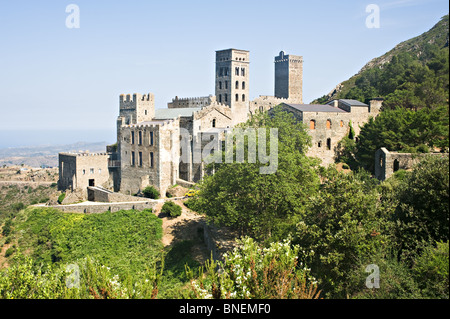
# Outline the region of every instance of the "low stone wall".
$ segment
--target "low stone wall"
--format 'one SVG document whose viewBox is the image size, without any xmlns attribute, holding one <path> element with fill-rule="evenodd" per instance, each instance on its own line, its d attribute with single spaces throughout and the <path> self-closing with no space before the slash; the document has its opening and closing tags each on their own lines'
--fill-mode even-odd
<svg viewBox="0 0 450 319">
<path fill-rule="evenodd" d="M 146 200 L 148 201 L 131 202 L 109 203 L 86 202 L 77 204 L 67 205 L 54 205 L 48 206 L 59 210 L 63 212 L 73 212 L 90 214 L 95 213 L 102 213 L 108 211 L 115 212 L 121 210 L 129 210 L 134 209 L 136 210 L 153 209 L 159 201 L 157 200 Z"/>
<path fill-rule="evenodd" d="M 186 188 L 190 188 L 196 185 L 194 184 L 196 183 L 186 181 L 181 179 L 177 179 L 176 182 L 179 185 Z"/>
<path fill-rule="evenodd" d="M 99 187 L 88 187 L 88 198 L 90 201 L 110 203 L 117 202 L 124 202 L 145 201 L 149 201 L 149 199 L 135 196 L 128 195 L 110 191 Z"/>
</svg>

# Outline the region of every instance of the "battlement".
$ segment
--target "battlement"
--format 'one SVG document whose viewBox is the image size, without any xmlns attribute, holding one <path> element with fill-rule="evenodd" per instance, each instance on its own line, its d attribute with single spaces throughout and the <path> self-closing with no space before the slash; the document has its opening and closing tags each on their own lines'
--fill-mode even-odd
<svg viewBox="0 0 450 319">
<path fill-rule="evenodd" d="M 153 93 L 143 94 L 133 93 L 135 94 L 121 94 L 119 98 L 120 108 L 135 108 L 139 104 L 153 104 L 154 102 L 154 95 Z"/>
<path fill-rule="evenodd" d="M 168 108 L 186 108 L 199 107 L 203 107 L 208 105 L 215 101 L 215 96 L 211 95 L 208 96 L 198 97 L 178 98 L 180 97 L 176 96 L 176 97 L 171 100 L 173 101 L 168 103 Z"/>
<path fill-rule="evenodd" d="M 78 157 L 83 157 L 92 156 L 90 157 L 97 156 L 108 156 L 109 154 L 105 152 L 96 153 L 82 152 L 62 152 L 58 154 L 61 155 Z"/>
<path fill-rule="evenodd" d="M 281 51 L 278 56 L 275 57 L 275 63 L 287 62 L 294 63 L 303 63 L 303 58 L 302 56 L 292 55 L 287 55 L 283 52 L 285 51 Z"/>
</svg>

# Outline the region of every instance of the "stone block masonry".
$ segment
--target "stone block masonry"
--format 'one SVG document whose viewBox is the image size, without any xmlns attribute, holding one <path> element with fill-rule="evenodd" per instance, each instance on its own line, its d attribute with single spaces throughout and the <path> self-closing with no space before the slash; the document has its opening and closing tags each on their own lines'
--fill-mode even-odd
<svg viewBox="0 0 450 319">
<path fill-rule="evenodd" d="M 122 210 L 137 210 L 152 209 L 160 202 L 157 200 L 146 200 L 148 201 L 132 202 L 108 203 L 103 203 L 85 202 L 77 204 L 65 205 L 57 205 L 45 206 L 47 207 L 51 207 L 59 210 L 63 212 L 68 212 L 92 214 L 97 213 L 103 213 L 108 211 L 112 212 L 116 212 Z"/>
</svg>

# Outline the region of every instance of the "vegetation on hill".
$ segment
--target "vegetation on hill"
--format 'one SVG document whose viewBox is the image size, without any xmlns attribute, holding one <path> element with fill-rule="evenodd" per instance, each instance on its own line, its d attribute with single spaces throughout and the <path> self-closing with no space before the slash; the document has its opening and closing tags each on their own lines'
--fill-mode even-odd
<svg viewBox="0 0 450 319">
<path fill-rule="evenodd" d="M 448 133 L 449 129 L 449 31 L 448 26 L 449 18 L 447 14 L 430 30 L 419 36 L 402 43 L 384 55 L 371 61 L 357 74 L 341 84 L 340 89 L 332 94 L 320 98 L 315 102 L 326 102 L 333 99 L 354 99 L 366 102 L 375 97 L 380 97 L 384 98 L 382 112 L 378 116 L 362 126 L 360 135 L 357 143 L 351 138 L 344 138 L 340 143 L 338 161 L 344 162 L 354 169 L 362 167 L 373 173 L 375 151 L 381 147 L 386 147 L 389 151 L 412 152 L 427 152 L 436 150 L 448 153 L 449 143 Z"/>
<path fill-rule="evenodd" d="M 354 99 L 367 102 L 374 97 L 383 97 L 385 100 L 383 104 L 385 108 L 403 107 L 417 110 L 424 107 L 433 108 L 448 104 L 449 80 L 449 25 L 449 16 L 445 15 L 433 28 L 419 36 L 403 42 L 382 56 L 372 60 L 357 74 L 340 84 L 339 89 L 314 101 L 321 103 L 336 99 L 343 98 Z"/>
</svg>

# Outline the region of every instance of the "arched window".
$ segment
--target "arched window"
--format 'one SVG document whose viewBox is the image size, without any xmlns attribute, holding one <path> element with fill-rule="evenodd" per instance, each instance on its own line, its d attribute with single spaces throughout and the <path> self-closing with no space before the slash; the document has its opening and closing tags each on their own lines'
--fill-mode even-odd
<svg viewBox="0 0 450 319">
<path fill-rule="evenodd" d="M 316 124 L 315 120 L 310 120 L 310 129 L 313 130 L 315 129 Z"/>
<path fill-rule="evenodd" d="M 327 119 L 326 123 L 326 127 L 327 129 L 331 129 L 331 120 L 329 119 Z"/>
<path fill-rule="evenodd" d="M 213 119 L 212 122 L 212 127 L 215 128 L 216 126 L 216 119 Z"/>
<path fill-rule="evenodd" d="M 344 123 L 341 119 L 340 123 L 340 127 L 343 127 L 344 125 Z"/>
<path fill-rule="evenodd" d="M 328 138 L 327 141 L 327 150 L 331 150 L 331 138 Z"/>
<path fill-rule="evenodd" d="M 245 76 L 245 68 L 241 68 L 241 75 L 244 76 Z"/>
<path fill-rule="evenodd" d="M 235 100 L 238 101 L 239 101 L 239 95 L 237 94 L 235 94 Z"/>
<path fill-rule="evenodd" d="M 235 75 L 239 76 L 239 67 L 236 67 L 235 70 Z"/>
<path fill-rule="evenodd" d="M 242 100 L 244 103 L 245 99 L 245 94 L 242 94 Z"/>
<path fill-rule="evenodd" d="M 235 89 L 239 89 L 239 81 L 236 81 L 235 84 Z"/>
<path fill-rule="evenodd" d="M 242 88 L 244 91 L 245 87 L 245 81 L 243 81 L 242 84 Z"/>
</svg>

